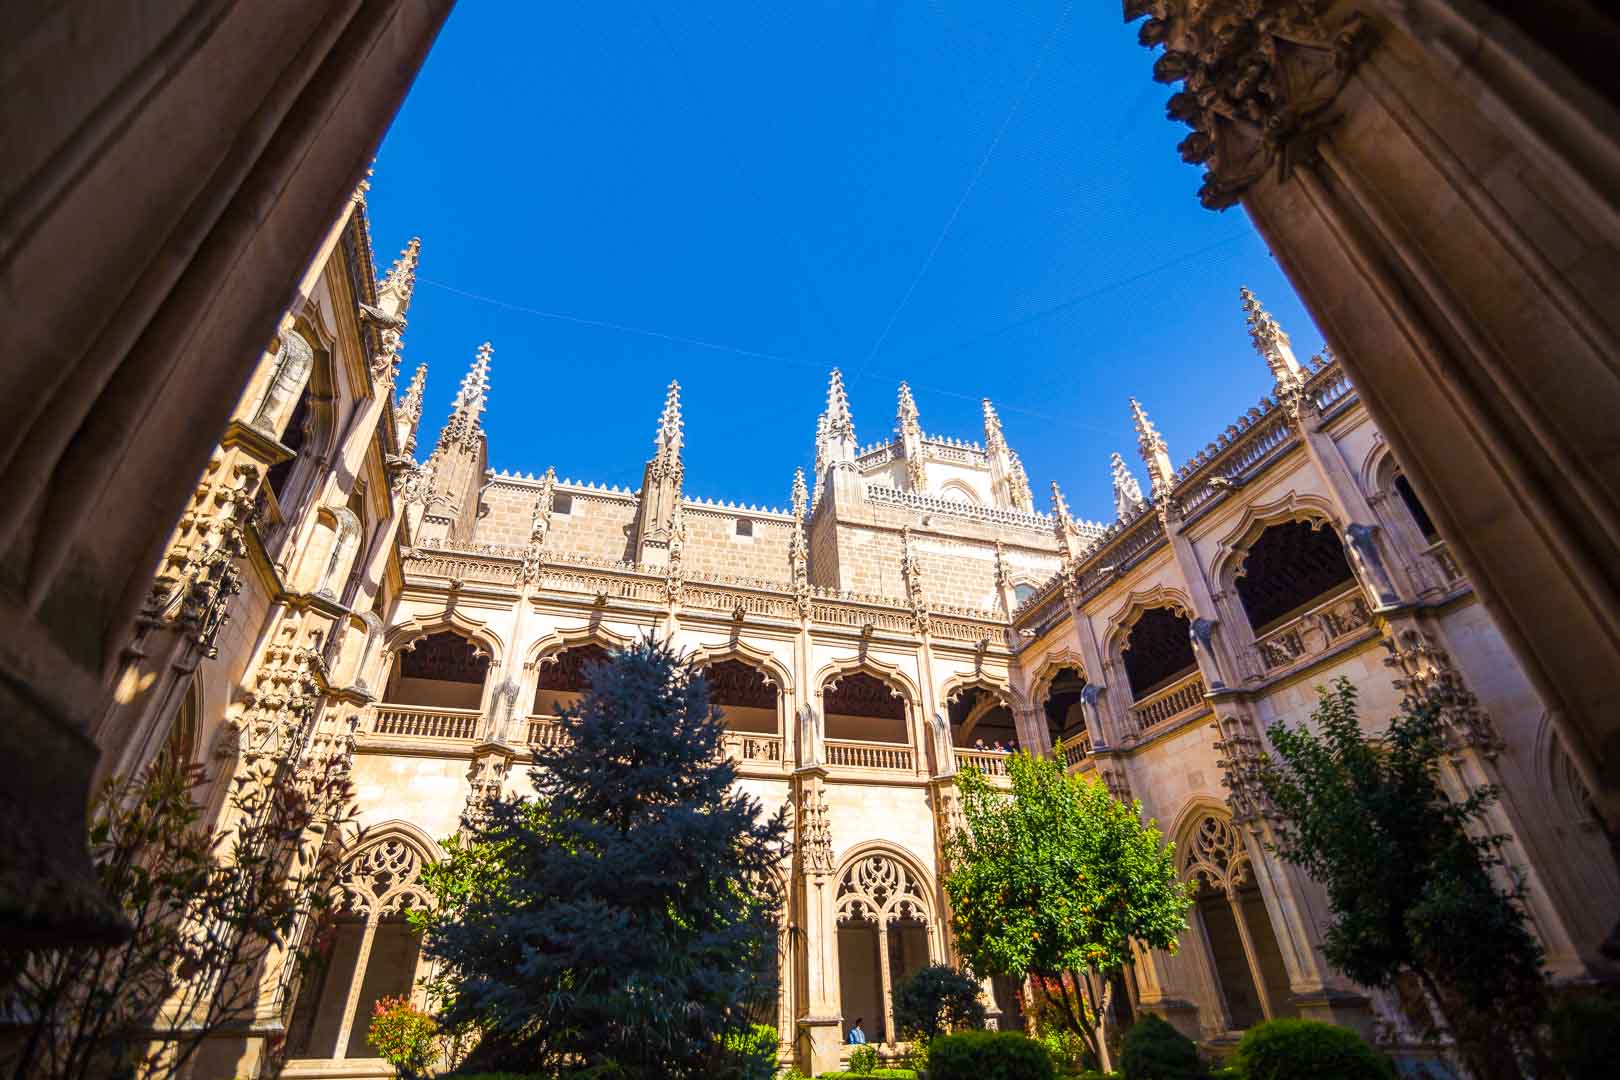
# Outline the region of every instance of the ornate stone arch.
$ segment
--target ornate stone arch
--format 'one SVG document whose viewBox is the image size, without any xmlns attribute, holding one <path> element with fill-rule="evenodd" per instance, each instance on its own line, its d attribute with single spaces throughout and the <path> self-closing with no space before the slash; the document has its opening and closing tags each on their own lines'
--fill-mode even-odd
<svg viewBox="0 0 1620 1080">
<path fill-rule="evenodd" d="M 763 672 L 766 682 L 776 687 L 781 698 L 785 700 L 792 692 L 792 677 L 786 666 L 772 654 L 751 645 L 745 641 L 737 640 L 716 644 L 701 644 L 693 647 L 687 655 L 694 666 L 701 668 L 726 660 L 735 660 L 753 667 Z"/>
<path fill-rule="evenodd" d="M 968 671 L 956 671 L 940 687 L 938 693 L 939 704 L 947 706 L 963 693 L 972 688 L 980 688 L 990 693 L 1010 709 L 1021 708 L 1025 703 L 1011 683 L 1010 679 L 998 679 L 980 669 Z"/>
<path fill-rule="evenodd" d="M 1239 519 L 1220 540 L 1210 564 L 1210 576 L 1222 594 L 1230 594 L 1237 577 L 1241 576 L 1242 567 L 1249 549 L 1265 530 L 1271 526 L 1296 521 L 1306 522 L 1314 529 L 1333 527 L 1337 536 L 1339 525 L 1336 512 L 1329 500 L 1322 496 L 1291 490 L 1272 502 L 1246 505 Z"/>
<path fill-rule="evenodd" d="M 607 649 L 622 649 L 634 644 L 636 637 L 618 632 L 600 623 L 592 623 L 580 627 L 557 629 L 534 642 L 528 649 L 525 656 L 524 667 L 525 671 L 536 671 L 542 666 L 556 662 L 558 656 L 569 649 L 582 645 L 595 644 Z"/>
<path fill-rule="evenodd" d="M 932 878 L 917 858 L 902 846 L 888 841 L 873 840 L 856 844 L 845 852 L 836 876 L 835 917 L 886 923 L 902 918 L 914 918 L 928 926 L 931 948 L 937 948 L 939 921 Z"/>
<path fill-rule="evenodd" d="M 1200 802 L 1191 809 L 1178 835 L 1177 864 L 1183 880 L 1201 880 L 1230 897 L 1253 876 L 1249 855 L 1242 836 L 1228 812 Z"/>
<path fill-rule="evenodd" d="M 430 903 L 429 894 L 421 883 L 422 869 L 443 859 L 442 848 L 420 828 L 406 821 L 393 819 L 365 829 L 344 856 L 334 892 L 334 901 L 339 910 L 366 918 L 398 914 L 417 906 Z"/>
<path fill-rule="evenodd" d="M 939 498 L 951 499 L 954 493 L 965 497 L 964 500 L 971 505 L 981 506 L 985 504 L 982 495 L 965 482 L 959 479 L 952 479 L 943 483 L 939 490 Z"/>
<path fill-rule="evenodd" d="M 897 665 L 890 664 L 870 655 L 858 655 L 844 658 L 835 658 L 822 667 L 812 680 L 813 693 L 818 700 L 828 687 L 847 675 L 863 672 L 886 682 L 896 689 L 896 694 L 912 709 L 920 707 L 921 697 L 917 683 Z"/>
<path fill-rule="evenodd" d="M 411 616 L 387 629 L 384 635 L 384 650 L 389 654 L 411 649 L 417 641 L 434 633 L 447 630 L 459 633 L 473 642 L 477 649 L 490 657 L 490 667 L 492 671 L 498 667 L 506 650 L 504 642 L 487 621 L 472 618 L 456 607 L 450 607 L 445 610 L 423 619 Z"/>
<path fill-rule="evenodd" d="M 1165 607 L 1192 621 L 1194 614 L 1191 599 L 1183 590 L 1161 583 L 1144 589 L 1132 591 L 1117 607 L 1107 620 L 1103 642 L 1106 656 L 1115 664 L 1119 663 L 1132 629 L 1146 611 Z"/>
<path fill-rule="evenodd" d="M 1031 706 L 1042 706 L 1050 692 L 1051 686 L 1057 674 L 1067 668 L 1073 668 L 1088 676 L 1083 658 L 1077 651 L 1067 646 L 1060 646 L 1044 655 L 1028 681 L 1027 700 Z"/>
</svg>

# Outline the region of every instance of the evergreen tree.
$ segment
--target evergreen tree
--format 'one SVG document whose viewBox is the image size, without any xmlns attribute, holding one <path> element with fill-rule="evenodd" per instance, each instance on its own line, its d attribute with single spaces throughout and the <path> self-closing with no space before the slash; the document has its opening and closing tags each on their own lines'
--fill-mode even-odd
<svg viewBox="0 0 1620 1080">
<path fill-rule="evenodd" d="M 703 677 L 665 645 L 646 639 L 587 669 L 590 690 L 560 717 L 567 738 L 535 755 L 535 801 L 507 798 L 490 805 L 460 847 L 463 872 L 434 880 L 443 905 L 427 924 L 427 952 L 445 966 L 441 1000 L 447 1027 L 474 1026 L 483 1039 L 470 1063 L 531 1071 L 594 1066 L 607 1076 L 682 1077 L 736 1074 L 746 1063 L 735 1060 L 752 1011 L 775 999 L 774 953 L 780 900 L 774 883 L 786 830 L 781 812 L 767 822 L 758 801 L 735 789 L 736 767 L 722 756 L 723 723 Z"/>
</svg>

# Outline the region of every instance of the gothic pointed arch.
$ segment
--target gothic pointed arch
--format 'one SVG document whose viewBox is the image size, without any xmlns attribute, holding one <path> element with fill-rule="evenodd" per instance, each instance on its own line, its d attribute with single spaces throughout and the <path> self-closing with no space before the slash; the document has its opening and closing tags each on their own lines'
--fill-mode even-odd
<svg viewBox="0 0 1620 1080">
<path fill-rule="evenodd" d="M 287 1031 L 290 1056 L 324 1059 L 364 1059 L 376 1056 L 367 1039 L 374 1004 L 383 997 L 415 994 L 425 967 L 418 939 L 407 921 L 407 913 L 427 907 L 433 900 L 423 881 L 424 871 L 443 857 L 442 849 L 416 825 L 395 819 L 372 826 L 351 840 L 332 889 L 332 904 L 318 933 L 330 942 L 329 960 L 293 989 L 294 1009 Z"/>
<path fill-rule="evenodd" d="M 412 648 L 414 643 L 438 632 L 453 631 L 470 640 L 489 657 L 492 667 L 500 664 L 505 652 L 505 642 L 487 621 L 474 618 L 466 614 L 458 606 L 449 606 L 446 610 L 424 618 L 412 616 L 386 629 L 383 636 L 385 651 L 391 654 Z"/>
<path fill-rule="evenodd" d="M 901 668 L 870 655 L 859 655 L 851 657 L 835 658 L 822 667 L 811 681 L 819 697 L 848 675 L 863 673 L 869 675 L 889 684 L 906 705 L 915 706 L 920 704 L 921 696 L 916 682 Z"/>
<path fill-rule="evenodd" d="M 729 660 L 740 662 L 763 672 L 766 681 L 784 696 L 792 694 L 792 677 L 787 667 L 774 655 L 739 639 L 718 644 L 701 644 L 694 647 L 687 655 L 695 667 L 706 668 L 713 664 Z"/>
<path fill-rule="evenodd" d="M 1105 623 L 1104 647 L 1110 655 L 1124 651 L 1126 641 L 1132 629 L 1149 610 L 1165 609 L 1190 620 L 1193 612 L 1191 599 L 1185 591 L 1168 585 L 1159 584 L 1144 589 L 1134 590 L 1117 605 Z"/>
<path fill-rule="evenodd" d="M 918 859 L 900 846 L 884 841 L 867 841 L 846 851 L 836 877 L 835 922 L 837 927 L 839 992 L 846 1018 L 863 1017 L 870 1042 L 894 1043 L 896 1036 L 892 1004 L 893 987 L 919 968 L 943 958 L 941 930 L 934 883 Z"/>
<path fill-rule="evenodd" d="M 1072 669 L 1086 676 L 1086 668 L 1082 657 L 1077 651 L 1067 646 L 1062 646 L 1045 654 L 1029 679 L 1027 697 L 1030 704 L 1037 705 L 1043 704 L 1050 693 L 1053 681 L 1063 670 Z"/>
<path fill-rule="evenodd" d="M 557 629 L 534 642 L 527 650 L 524 662 L 525 669 L 532 670 L 557 662 L 557 658 L 565 651 L 584 645 L 594 644 L 606 650 L 624 649 L 635 643 L 636 638 L 599 623 L 592 623 L 585 626 Z"/>
<path fill-rule="evenodd" d="M 1314 529 L 1334 527 L 1336 532 L 1337 517 L 1332 505 L 1324 496 L 1290 490 L 1275 500 L 1245 505 L 1239 519 L 1222 535 L 1210 564 L 1210 578 L 1228 591 L 1238 576 L 1250 548 L 1269 527 L 1297 521 L 1304 521 Z"/>
<path fill-rule="evenodd" d="M 1104 639 L 1109 665 L 1122 674 L 1133 700 L 1140 701 L 1186 677 L 1197 668 L 1191 640 L 1192 606 L 1189 597 L 1180 590 L 1161 584 L 1147 589 L 1132 592 L 1110 618 Z"/>
</svg>

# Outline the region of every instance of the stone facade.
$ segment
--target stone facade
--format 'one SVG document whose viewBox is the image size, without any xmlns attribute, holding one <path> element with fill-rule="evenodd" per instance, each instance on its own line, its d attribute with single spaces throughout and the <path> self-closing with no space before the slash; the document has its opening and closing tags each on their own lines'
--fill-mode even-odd
<svg viewBox="0 0 1620 1080">
<path fill-rule="evenodd" d="M 362 191 L 314 264 L 233 415 L 174 535 L 119 675 L 123 689 L 96 726 L 106 771 L 131 769 L 168 744 L 208 763 L 214 800 L 252 754 L 334 750 L 350 762 L 364 833 L 349 853 L 353 900 L 333 929 L 333 958 L 318 979 L 266 971 L 253 1036 L 210 1046 L 205 1067 L 251 1075 L 268 1045 L 283 1046 L 289 1076 L 387 1076 L 363 1040 L 371 1000 L 412 989 L 423 962 L 400 917 L 424 897 L 413 881 L 483 796 L 526 789 L 529 749 L 555 737 L 554 710 L 577 695 L 588 653 L 652 633 L 695 655 L 715 680 L 744 788 L 794 817 L 778 1018 L 785 1052 L 819 1072 L 840 1059 L 844 1029 L 859 1014 L 876 1043 L 893 1043 L 885 986 L 928 959 L 951 959 L 940 838 L 956 814 L 954 776 L 966 764 L 1000 776 L 1009 746 L 1059 755 L 1162 823 L 1201 894 L 1181 951 L 1141 956 L 1125 986 L 1134 1003 L 1217 1047 L 1266 1015 L 1312 1015 L 1358 1026 L 1404 1054 L 1424 1054 L 1398 1001 L 1348 984 L 1320 956 L 1321 891 L 1266 852 L 1268 814 L 1251 781 L 1268 723 L 1306 717 L 1318 685 L 1342 675 L 1357 685 L 1369 724 L 1389 715 L 1406 695 L 1440 695 L 1455 734 L 1449 781 L 1504 785 L 1498 820 L 1531 884 L 1531 914 L 1560 979 L 1606 974 L 1598 949 L 1620 882 L 1543 702 L 1430 519 L 1337 359 L 1295 357 L 1285 333 L 1245 291 L 1242 315 L 1277 388 L 1179 469 L 1143 406 L 1132 402 L 1148 494 L 1119 456 L 1111 465 L 1116 521 L 1075 522 L 1054 485 L 1051 511 L 1035 510 L 1027 476 L 990 404 L 981 443 L 927 434 L 904 386 L 891 439 L 862 447 L 836 371 L 813 445 L 817 470 L 790 479 L 787 510 L 721 504 L 685 494 L 679 388 L 667 391 L 640 490 L 493 471 L 481 419 L 500 374 L 492 347 L 478 349 L 438 438 L 417 448 L 424 371 L 402 388 L 397 373 L 419 249 L 414 241 L 380 278 L 373 265 Z M 1018 1024 L 1012 986 L 986 986 L 996 1023 Z"/>
</svg>

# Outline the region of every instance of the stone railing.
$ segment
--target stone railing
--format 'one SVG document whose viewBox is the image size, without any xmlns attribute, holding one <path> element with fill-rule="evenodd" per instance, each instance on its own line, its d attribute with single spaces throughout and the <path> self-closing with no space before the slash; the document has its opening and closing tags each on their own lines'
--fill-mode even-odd
<svg viewBox="0 0 1620 1080">
<path fill-rule="evenodd" d="M 942 441 L 924 436 L 923 443 L 925 455 L 930 460 L 968 465 L 983 464 L 987 459 L 986 452 L 979 445 L 952 441 Z"/>
<path fill-rule="evenodd" d="M 722 739 L 726 755 L 734 761 L 745 762 L 781 763 L 783 759 L 783 740 L 781 735 L 727 731 Z"/>
<path fill-rule="evenodd" d="M 1256 638 L 1255 647 L 1262 671 L 1268 673 L 1322 653 L 1371 624 L 1371 615 L 1359 586 L 1352 582 L 1337 594 L 1300 615 Z"/>
<path fill-rule="evenodd" d="M 1438 580 L 1446 587 L 1455 585 L 1464 581 L 1464 575 L 1460 565 L 1450 551 L 1449 546 L 1443 541 L 1438 541 L 1425 550 L 1425 555 L 1437 573 Z"/>
<path fill-rule="evenodd" d="M 915 756 L 911 747 L 900 744 L 828 739 L 826 743 L 828 763 L 834 766 L 890 771 L 912 772 L 915 768 Z"/>
<path fill-rule="evenodd" d="M 933 513 L 940 513 L 1000 525 L 1050 532 L 1054 526 L 1051 518 L 1045 514 L 1023 512 L 906 491 L 881 484 L 871 483 L 865 488 L 868 501 Z"/>
<path fill-rule="evenodd" d="M 971 767 L 988 776 L 1007 776 L 1007 761 L 1012 752 L 979 749 L 975 748 L 955 748 L 954 753 L 959 768 Z"/>
<path fill-rule="evenodd" d="M 1072 741 L 1065 741 L 1061 749 L 1063 765 L 1067 768 L 1072 768 L 1080 764 L 1090 757 L 1092 749 L 1091 738 L 1089 732 L 1084 732 Z"/>
<path fill-rule="evenodd" d="M 531 715 L 528 720 L 527 744 L 532 747 L 542 747 L 551 748 L 562 744 L 567 739 L 564 730 L 555 716 Z"/>
<path fill-rule="evenodd" d="M 370 732 L 380 735 L 422 738 L 471 740 L 475 738 L 481 714 L 479 710 L 439 708 L 381 703 L 375 706 Z"/>
<path fill-rule="evenodd" d="M 1201 674 L 1194 672 L 1130 706 L 1130 716 L 1134 734 L 1140 734 L 1157 725 L 1171 719 L 1204 707 L 1205 689 Z"/>
<path fill-rule="evenodd" d="M 1311 379 L 1311 383 L 1307 388 L 1307 392 L 1313 395 L 1317 405 L 1324 413 L 1351 394 L 1353 389 L 1347 374 L 1341 365 L 1335 363 L 1325 367 Z"/>
</svg>

